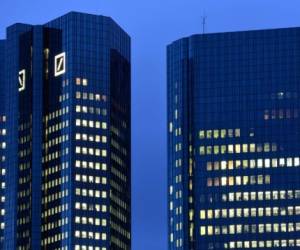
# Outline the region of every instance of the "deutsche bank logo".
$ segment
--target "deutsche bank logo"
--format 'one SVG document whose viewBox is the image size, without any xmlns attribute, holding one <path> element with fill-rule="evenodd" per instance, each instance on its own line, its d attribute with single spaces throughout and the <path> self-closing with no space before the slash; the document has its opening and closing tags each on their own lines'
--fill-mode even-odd
<svg viewBox="0 0 300 250">
<path fill-rule="evenodd" d="M 19 86 L 18 88 L 19 92 L 20 92 L 25 90 L 26 78 L 26 73 L 25 69 L 20 71 L 19 72 L 18 78 Z"/>
<path fill-rule="evenodd" d="M 54 67 L 55 65 L 54 73 L 55 77 L 62 75 L 66 72 L 66 54 L 65 52 L 60 54 L 59 54 L 55 56 L 55 60 L 54 65 L 55 63 Z"/>
</svg>

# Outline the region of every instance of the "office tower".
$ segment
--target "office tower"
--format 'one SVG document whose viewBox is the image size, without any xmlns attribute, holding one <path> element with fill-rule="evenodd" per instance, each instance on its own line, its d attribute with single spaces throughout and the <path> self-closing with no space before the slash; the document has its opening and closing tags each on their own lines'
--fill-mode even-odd
<svg viewBox="0 0 300 250">
<path fill-rule="evenodd" d="M 7 29 L 7 37 L 4 42 L 5 54 L 1 53 L 1 61 L 5 60 L 5 70 L 0 72 L 0 77 L 4 72 L 6 89 L 6 121 L 7 125 L 6 186 L 4 245 L 3 249 L 62 249 L 90 250 L 131 249 L 131 136 L 130 109 L 131 105 L 130 86 L 130 37 L 109 17 L 100 16 L 71 12 L 44 25 L 14 24 Z"/>
<path fill-rule="evenodd" d="M 295 28 L 195 35 L 178 40 L 168 46 L 168 200 L 169 204 L 168 213 L 169 249 L 292 249 L 300 247 L 300 133 L 300 28 Z"/>
<path fill-rule="evenodd" d="M 5 184 L 6 180 L 5 179 L 6 171 L 5 164 L 6 134 L 6 120 L 5 111 L 4 107 L 5 107 L 4 103 L 2 101 L 2 105 L 0 105 L 0 186 L 0 240 L 0 249 L 4 248 L 3 247 L 4 237 L 4 227 L 5 205 L 5 190 L 6 186 Z M 5 65 L 4 61 L 0 60 L 0 98 L 1 100 L 5 100 L 5 94 L 4 75 L 4 69 Z M 4 58 L 5 46 L 4 40 L 0 40 L 0 58 Z"/>
</svg>

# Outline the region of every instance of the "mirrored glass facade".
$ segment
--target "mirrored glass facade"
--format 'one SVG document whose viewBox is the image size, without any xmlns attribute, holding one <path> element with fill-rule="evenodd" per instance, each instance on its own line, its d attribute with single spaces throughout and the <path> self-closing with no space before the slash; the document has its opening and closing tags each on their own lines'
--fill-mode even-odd
<svg viewBox="0 0 300 250">
<path fill-rule="evenodd" d="M 196 35 L 178 40 L 168 46 L 168 84 L 168 233 L 169 249 L 278 249 L 295 249 L 300 247 L 300 120 L 300 28 L 295 28 Z"/>
<path fill-rule="evenodd" d="M 6 89 L 5 108 L 7 132 L 7 152 L 4 172 L 6 176 L 4 229 L 4 245 L 2 249 L 59 249 L 90 250 L 131 249 L 131 114 L 130 37 L 109 17 L 100 16 L 71 12 L 44 25 L 15 24 L 7 29 L 7 39 L 3 42 L 4 53 L 0 44 L 0 55 L 5 63 L 5 70 L 0 71 L 0 80 L 5 82 Z"/>
</svg>

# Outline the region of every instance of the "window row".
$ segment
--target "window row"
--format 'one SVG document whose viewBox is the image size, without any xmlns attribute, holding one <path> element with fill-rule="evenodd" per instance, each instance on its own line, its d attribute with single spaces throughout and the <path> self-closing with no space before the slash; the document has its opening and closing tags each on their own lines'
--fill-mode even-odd
<svg viewBox="0 0 300 250">
<path fill-rule="evenodd" d="M 76 85 L 78 85 L 87 86 L 88 84 L 88 80 L 85 78 L 81 78 L 77 77 L 75 83 L 76 81 Z"/>
<path fill-rule="evenodd" d="M 264 113 L 264 120 L 268 120 L 273 119 L 271 120 L 278 119 L 286 119 L 297 118 L 299 117 L 299 113 L 298 109 L 279 109 L 277 110 L 273 109 L 271 110 L 265 110 Z"/>
<path fill-rule="evenodd" d="M 20 124 L 18 128 L 19 131 L 23 131 L 31 128 L 32 122 L 32 116 L 30 116 L 30 122 Z"/>
<path fill-rule="evenodd" d="M 224 154 L 231 154 L 250 153 L 271 152 L 276 152 L 277 150 L 277 145 L 274 143 L 270 143 L 258 144 L 252 143 L 250 144 L 236 144 L 224 145 L 204 146 L 200 146 L 199 149 L 199 154 L 202 155 L 210 155 L 215 154 L 213 155 Z"/>
<path fill-rule="evenodd" d="M 107 226 L 107 220 L 105 219 L 96 218 L 92 217 L 85 217 L 75 216 L 75 223 L 78 224 L 86 225 L 87 223 L 88 225 L 103 226 L 103 227 Z"/>
<path fill-rule="evenodd" d="M 67 134 L 63 134 L 65 135 L 61 135 L 49 140 L 49 141 L 44 143 L 45 150 L 46 149 L 48 149 L 52 147 L 60 144 L 65 142 L 69 140 L 69 135 Z"/>
<path fill-rule="evenodd" d="M 258 217 L 269 216 L 267 217 L 274 216 L 287 216 L 300 215 L 300 206 L 291 206 L 287 207 L 262 207 L 256 208 L 258 207 L 246 208 L 230 208 L 218 209 L 200 210 L 200 218 L 201 220 L 218 219 L 235 218 L 239 218 Z"/>
<path fill-rule="evenodd" d="M 77 245 L 79 244 L 75 245 L 75 250 L 107 250 L 107 248 L 105 247 L 94 246 L 86 245 Z"/>
<path fill-rule="evenodd" d="M 63 121 L 50 126 L 47 129 L 46 127 L 45 133 L 46 135 L 50 135 L 50 134 L 61 130 L 65 128 L 69 127 L 69 120 L 65 120 L 67 121 Z"/>
<path fill-rule="evenodd" d="M 285 158 L 281 157 L 283 158 L 269 158 L 261 159 L 263 158 L 255 159 L 235 160 L 219 161 L 211 162 L 207 162 L 206 167 L 207 171 L 229 170 L 238 169 L 245 169 L 252 168 L 250 169 L 259 168 L 264 168 L 291 167 L 299 167 L 300 165 L 300 158 L 298 157 L 291 157 Z"/>
<path fill-rule="evenodd" d="M 236 129 L 224 129 L 206 130 L 200 130 L 199 133 L 199 139 L 216 139 L 220 138 L 224 139 L 225 138 L 229 138 L 240 137 L 241 135 L 240 129 L 238 128 Z"/>
<path fill-rule="evenodd" d="M 107 206 L 102 204 L 93 203 L 77 202 L 75 204 L 75 209 L 78 210 L 88 211 L 93 212 L 93 211 L 100 212 L 107 212 Z"/>
<path fill-rule="evenodd" d="M 79 182 L 85 182 L 83 183 L 89 182 L 87 183 L 103 184 L 107 184 L 107 178 L 105 177 L 93 176 L 76 174 L 75 176 L 75 180 Z"/>
<path fill-rule="evenodd" d="M 69 113 L 69 107 L 67 106 L 65 107 L 64 107 L 58 110 L 52 112 L 45 116 L 43 119 L 44 122 L 47 122 L 53 119 L 57 118 L 61 116 Z"/>
<path fill-rule="evenodd" d="M 78 238 L 94 240 L 102 240 L 102 241 L 107 239 L 107 237 L 106 233 L 102 233 L 90 231 L 80 231 L 76 230 L 75 233 L 75 237 Z"/>
<path fill-rule="evenodd" d="M 208 187 L 229 186 L 252 185 L 259 184 L 257 185 L 270 184 L 271 180 L 270 179 L 270 175 L 254 175 L 252 176 L 227 176 L 211 178 L 207 178 L 207 185 Z"/>
<path fill-rule="evenodd" d="M 75 138 L 77 140 L 87 141 L 92 142 L 98 142 L 107 143 L 107 136 L 95 135 L 91 134 L 87 134 L 83 133 L 84 134 L 78 133 L 76 133 Z"/>
<path fill-rule="evenodd" d="M 275 240 L 257 241 L 258 240 L 250 241 L 232 241 L 228 243 L 225 243 L 224 246 L 225 249 L 237 249 L 260 248 L 274 248 L 281 247 L 279 248 L 296 247 L 300 247 L 300 239 L 283 239 L 281 240 L 277 239 L 279 240 Z"/>
<path fill-rule="evenodd" d="M 50 245 L 54 243 L 59 241 L 61 242 L 63 240 L 68 238 L 68 233 L 67 231 L 62 233 L 56 234 L 54 236 L 50 236 L 46 238 L 42 239 L 41 245 L 44 246 Z M 62 250 L 68 250 L 68 248 L 66 247 L 62 247 L 58 249 Z"/>
<path fill-rule="evenodd" d="M 276 190 L 272 191 L 268 191 L 248 192 L 236 192 L 226 194 L 222 194 L 222 201 L 225 202 L 247 201 L 256 201 L 275 200 L 296 199 L 300 199 L 300 190 L 281 190 L 279 191 Z"/>
<path fill-rule="evenodd" d="M 55 174 L 65 169 L 68 169 L 69 165 L 69 162 L 62 162 L 62 163 L 58 165 L 52 166 L 47 165 L 42 172 L 42 176 L 44 177 L 45 175 L 46 177 L 50 175 Z"/>
<path fill-rule="evenodd" d="M 82 92 L 77 91 L 76 94 L 76 99 L 89 100 L 94 101 L 92 100 L 98 101 L 102 101 L 106 102 L 107 100 L 107 96 L 105 95 L 96 94 L 92 93 Z"/>
<path fill-rule="evenodd" d="M 59 96 L 59 102 L 62 102 L 69 99 L 69 93 L 65 93 L 65 94 Z"/>
<path fill-rule="evenodd" d="M 50 230 L 54 230 L 58 228 L 62 227 L 66 225 L 68 225 L 68 218 L 66 217 L 58 220 L 57 220 L 47 223 L 43 224 L 42 227 L 42 232 L 46 232 L 46 233 Z"/>
<path fill-rule="evenodd" d="M 76 146 L 75 151 L 76 154 L 90 155 L 106 157 L 107 155 L 107 150 L 105 149 L 101 149 L 103 150 L 96 148 L 91 148 Z"/>
<path fill-rule="evenodd" d="M 83 127 L 96 128 L 107 129 L 107 123 L 105 122 L 96 121 L 90 120 L 76 119 L 76 123 L 75 123 L 77 127 Z"/>
<path fill-rule="evenodd" d="M 42 200 L 42 204 L 45 204 L 50 203 L 57 200 L 67 197 L 69 193 L 68 190 L 68 189 L 64 190 L 51 194 L 48 194 L 43 197 Z"/>
<path fill-rule="evenodd" d="M 103 108 L 103 109 L 91 107 L 92 106 L 86 106 L 76 105 L 75 109 L 76 113 L 84 113 L 88 114 L 86 113 L 101 115 L 106 116 L 107 114 L 107 110 Z"/>
<path fill-rule="evenodd" d="M 54 215 L 59 214 L 63 212 L 68 211 L 69 206 L 68 205 L 66 202 L 65 204 L 61 204 L 61 205 L 50 208 L 46 210 L 42 213 L 42 218 L 46 218 Z"/>
<path fill-rule="evenodd" d="M 21 158 L 25 158 L 27 156 L 31 154 L 31 148 L 28 146 L 29 147 L 22 150 L 20 149 L 19 153 L 19 157 Z"/>
<path fill-rule="evenodd" d="M 65 183 L 68 183 L 69 179 L 69 176 L 63 176 L 52 180 L 46 181 L 42 186 L 42 190 L 46 190 L 45 191 L 52 188 L 59 186 Z"/>
<path fill-rule="evenodd" d="M 205 226 L 201 226 L 200 229 L 200 235 L 202 236 L 209 235 L 207 236 L 220 235 L 225 235 L 246 234 L 250 233 L 253 234 L 276 233 L 299 232 L 300 230 L 300 223 L 276 223 L 270 224 L 272 223 L 268 224 L 234 224 L 230 225 L 212 226 L 211 225 Z"/>
<path fill-rule="evenodd" d="M 82 168 L 86 169 L 87 168 L 91 169 L 100 170 L 106 171 L 107 169 L 107 165 L 106 163 L 94 162 L 88 161 L 84 161 L 76 160 L 75 165 L 76 168 Z"/>
<path fill-rule="evenodd" d="M 107 193 L 106 191 L 102 191 L 91 189 L 80 188 L 76 188 L 75 191 L 75 195 L 85 197 L 90 197 L 101 198 L 105 198 L 103 199 L 107 198 Z"/>
</svg>

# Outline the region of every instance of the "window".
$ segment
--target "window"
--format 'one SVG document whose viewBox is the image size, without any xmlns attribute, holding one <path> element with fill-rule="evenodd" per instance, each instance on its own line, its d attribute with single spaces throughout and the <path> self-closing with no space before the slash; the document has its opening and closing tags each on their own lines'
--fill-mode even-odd
<svg viewBox="0 0 300 250">
<path fill-rule="evenodd" d="M 215 139 L 219 138 L 219 130 L 214 130 L 213 134 L 214 132 L 214 137 Z"/>
<path fill-rule="evenodd" d="M 205 148 L 206 147 L 202 146 L 200 148 L 200 155 L 205 155 Z"/>
<path fill-rule="evenodd" d="M 203 130 L 202 129 L 199 133 L 199 137 L 200 139 L 204 139 L 205 137 L 205 131 Z"/>
<path fill-rule="evenodd" d="M 206 219 L 206 215 L 205 210 L 201 210 L 200 213 L 200 219 Z"/>
<path fill-rule="evenodd" d="M 221 131 L 221 138 L 225 138 L 226 136 L 226 131 L 227 130 L 223 129 Z"/>
<path fill-rule="evenodd" d="M 206 133 L 206 138 L 208 139 L 212 138 L 212 130 L 208 130 Z"/>
<path fill-rule="evenodd" d="M 230 154 L 234 153 L 233 146 L 234 145 L 228 145 L 228 153 L 232 153 Z"/>
<path fill-rule="evenodd" d="M 255 148 L 256 145 L 254 144 L 250 144 L 250 150 L 251 154 L 252 152 L 256 152 L 255 151 L 256 146 Z"/>
</svg>

